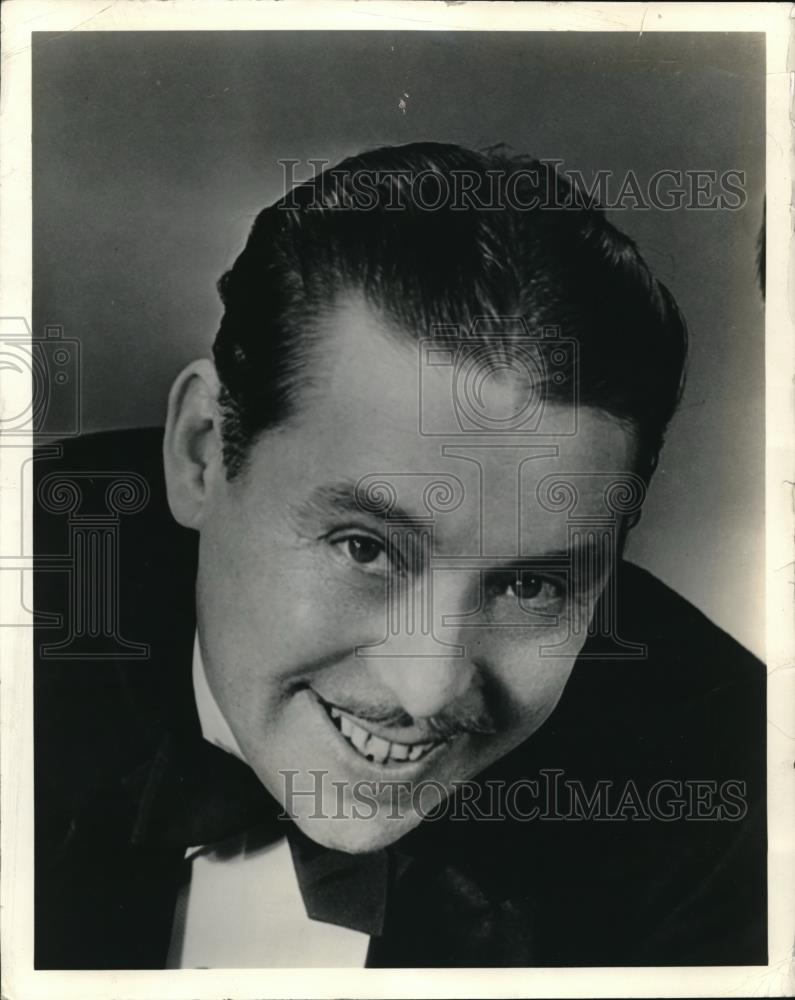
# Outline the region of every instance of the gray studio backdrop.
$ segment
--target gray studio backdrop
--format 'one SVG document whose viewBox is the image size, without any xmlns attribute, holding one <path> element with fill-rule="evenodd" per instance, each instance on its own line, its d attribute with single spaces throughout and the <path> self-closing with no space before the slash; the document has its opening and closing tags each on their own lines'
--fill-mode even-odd
<svg viewBox="0 0 795 1000">
<path fill-rule="evenodd" d="M 42 34 L 34 37 L 34 332 L 39 337 L 47 324 L 59 325 L 82 346 L 82 427 L 91 430 L 162 423 L 168 386 L 184 362 L 208 351 L 220 314 L 214 283 L 240 249 L 256 212 L 284 191 L 279 159 L 339 158 L 367 147 L 425 139 L 481 146 L 500 142 L 586 173 L 607 168 L 620 178 L 630 170 L 645 181 L 659 169 L 744 170 L 748 204 L 738 211 L 631 209 L 611 213 L 611 219 L 636 239 L 652 268 L 672 289 L 688 319 L 692 338 L 690 381 L 640 525 L 631 537 L 629 556 L 667 581 L 758 654 L 764 654 L 764 378 L 763 305 L 755 277 L 756 239 L 764 206 L 764 39 L 758 35 L 372 32 L 166 32 Z"/>
</svg>

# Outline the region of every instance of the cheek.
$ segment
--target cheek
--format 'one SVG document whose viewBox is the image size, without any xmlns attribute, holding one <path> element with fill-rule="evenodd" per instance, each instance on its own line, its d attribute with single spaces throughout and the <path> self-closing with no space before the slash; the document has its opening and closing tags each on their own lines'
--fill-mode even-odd
<svg viewBox="0 0 795 1000">
<path fill-rule="evenodd" d="M 481 745 L 474 758 L 466 766 L 471 777 L 509 753 L 532 736 L 544 723 L 554 711 L 574 667 L 574 657 L 558 658 L 527 657 L 526 653 L 509 665 L 503 662 L 501 669 L 493 674 L 493 681 L 501 686 L 501 700 L 505 710 L 499 732 Z"/>
<path fill-rule="evenodd" d="M 572 672 L 575 660 L 575 656 L 544 656 L 536 651 L 532 657 L 518 657 L 503 665 L 499 678 L 507 701 L 511 707 L 512 725 L 521 728 L 527 736 L 544 721 L 554 709 Z"/>
<path fill-rule="evenodd" d="M 224 524 L 209 526 L 201 536 L 197 598 L 203 641 L 213 660 L 223 664 L 225 674 L 233 679 L 238 692 L 254 695 L 254 686 L 262 686 L 263 668 L 271 680 L 351 657 L 356 646 L 382 640 L 385 634 L 384 589 L 371 579 L 359 578 L 352 584 L 322 546 L 293 542 L 278 532 L 258 530 L 252 543 L 244 519 L 228 520 L 237 525 L 233 534 Z"/>
</svg>

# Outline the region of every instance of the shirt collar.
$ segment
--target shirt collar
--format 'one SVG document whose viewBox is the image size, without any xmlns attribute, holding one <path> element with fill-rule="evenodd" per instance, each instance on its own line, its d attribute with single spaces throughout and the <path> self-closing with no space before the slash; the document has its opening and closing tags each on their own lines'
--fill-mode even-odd
<svg viewBox="0 0 795 1000">
<path fill-rule="evenodd" d="M 193 653 L 193 668 L 192 672 L 194 697 L 203 738 L 210 743 L 237 757 L 245 762 L 245 758 L 235 738 L 213 695 L 207 680 L 197 631 L 195 635 Z"/>
</svg>

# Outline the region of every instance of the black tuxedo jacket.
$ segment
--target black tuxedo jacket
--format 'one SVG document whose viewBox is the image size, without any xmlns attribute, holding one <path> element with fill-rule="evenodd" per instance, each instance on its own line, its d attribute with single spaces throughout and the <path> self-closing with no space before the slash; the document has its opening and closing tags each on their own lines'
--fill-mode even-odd
<svg viewBox="0 0 795 1000">
<path fill-rule="evenodd" d="M 624 660 L 590 639 L 586 649 L 602 658 L 579 660 L 555 713 L 527 742 L 482 776 L 482 781 L 579 782 L 587 797 L 607 781 L 610 805 L 588 819 L 586 807 L 565 818 L 427 821 L 372 863 L 384 878 L 383 922 L 368 951 L 370 966 L 556 966 L 766 964 L 765 671 L 759 662 L 678 595 L 639 568 L 623 563 L 617 572 L 619 636 L 648 647 L 644 659 Z M 36 633 L 35 696 L 35 965 L 43 969 L 160 968 L 166 957 L 185 847 L 195 842 L 192 823 L 201 814 L 203 831 L 257 823 L 274 806 L 249 769 L 201 741 L 191 688 L 196 535 L 175 525 L 166 506 L 160 454 L 161 430 L 96 434 L 41 453 L 35 463 Z M 680 795 L 686 799 L 685 819 L 660 815 Z M 655 815 L 643 816 L 654 788 L 664 780 Z M 571 800 L 561 798 L 556 813 L 571 814 Z M 516 807 L 528 812 L 531 801 L 517 794 Z"/>
</svg>

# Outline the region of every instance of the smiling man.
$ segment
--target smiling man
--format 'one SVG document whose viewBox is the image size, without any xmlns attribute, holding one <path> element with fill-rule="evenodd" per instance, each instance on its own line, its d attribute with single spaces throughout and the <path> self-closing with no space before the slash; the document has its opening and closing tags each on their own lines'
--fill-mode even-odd
<svg viewBox="0 0 795 1000">
<path fill-rule="evenodd" d="M 122 630 L 150 650 L 146 667 L 128 662 L 37 668 L 37 965 L 50 968 L 341 965 L 745 964 L 764 961 L 764 672 L 761 665 L 681 598 L 621 558 L 680 393 L 686 328 L 671 296 L 652 276 L 633 245 L 541 162 L 427 143 L 363 154 L 298 186 L 258 216 L 242 254 L 219 284 L 225 308 L 213 356 L 188 365 L 171 388 L 165 431 L 86 439 L 57 461 L 55 471 L 138 470 L 151 491 L 147 512 L 120 527 Z M 53 547 L 51 503 L 37 523 L 40 553 Z M 54 611 L 58 601 L 40 586 L 38 608 Z M 165 477 L 152 466 L 161 438 Z"/>
<path fill-rule="evenodd" d="M 200 648 L 209 686 L 247 761 L 274 796 L 283 799 L 286 773 L 329 769 L 320 809 L 311 795 L 293 796 L 300 824 L 315 840 L 345 850 L 365 850 L 395 841 L 420 819 L 414 811 L 389 808 L 393 790 L 385 784 L 383 805 L 365 823 L 354 817 L 351 805 L 340 810 L 333 781 L 453 781 L 471 778 L 532 734 L 554 708 L 573 666 L 578 643 L 564 656 L 539 655 L 569 624 L 571 603 L 593 598 L 605 579 L 579 580 L 584 593 L 566 587 L 563 566 L 540 568 L 569 543 L 567 513 L 538 509 L 529 515 L 517 550 L 517 474 L 523 463 L 521 490 L 533 498 L 542 479 L 560 469 L 578 475 L 634 469 L 636 448 L 632 431 L 596 408 L 583 407 L 576 435 L 566 434 L 570 421 L 566 406 L 550 404 L 533 434 L 520 433 L 502 447 L 465 449 L 472 434 L 440 439 L 419 434 L 420 390 L 417 339 L 354 290 L 333 300 L 314 324 L 318 356 L 304 363 L 321 368 L 292 418 L 251 445 L 244 468 L 229 480 L 223 454 L 223 418 L 217 402 L 222 390 L 209 360 L 189 365 L 173 389 L 165 448 L 171 508 L 180 524 L 200 530 L 198 604 Z M 388 651 L 376 646 L 386 633 L 389 583 L 398 597 L 403 589 L 430 588 L 433 606 L 429 637 L 407 625 L 391 633 Z M 435 480 L 453 482 L 461 493 L 454 510 L 436 513 L 431 547 L 422 547 L 423 494 Z M 451 408 L 450 372 L 440 366 L 424 381 L 424 420 L 440 426 Z M 492 374 L 490 416 L 511 415 L 529 389 L 510 369 Z M 384 512 L 355 489 L 375 472 L 400 495 L 401 512 L 390 511 L 391 537 L 386 537 Z M 587 488 L 580 504 L 589 516 L 602 515 L 600 490 Z M 487 509 L 481 509 L 481 482 L 489 488 Z M 309 787 L 295 775 L 288 789 Z"/>
</svg>

